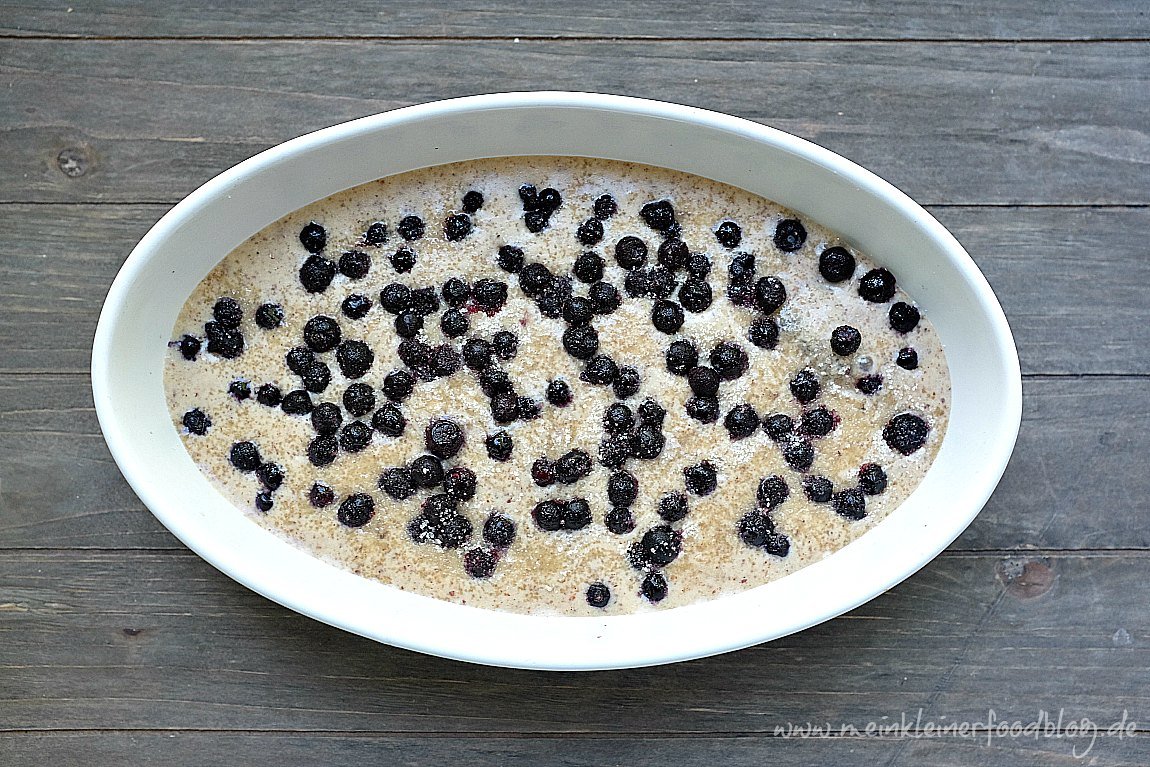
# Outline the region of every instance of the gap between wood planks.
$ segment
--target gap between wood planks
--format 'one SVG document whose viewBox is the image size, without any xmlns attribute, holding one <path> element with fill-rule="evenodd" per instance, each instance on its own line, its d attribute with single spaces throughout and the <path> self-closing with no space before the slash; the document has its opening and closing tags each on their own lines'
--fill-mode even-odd
<svg viewBox="0 0 1150 767">
<path fill-rule="evenodd" d="M 0 39 L 23 41 L 154 42 L 226 42 L 249 43 L 276 42 L 321 42 L 450 43 L 497 42 L 515 43 L 556 42 L 598 42 L 609 43 L 626 42 L 678 44 L 687 43 L 810 43 L 814 44 L 841 43 L 845 44 L 1016 45 L 1133 44 L 1150 42 L 1150 38 L 1090 37 L 1034 38 L 922 37 L 910 38 L 799 36 L 694 37 L 686 36 L 600 35 L 483 35 L 467 36 L 433 35 L 279 35 L 258 36 L 248 35 L 117 35 L 0 33 Z"/>
</svg>

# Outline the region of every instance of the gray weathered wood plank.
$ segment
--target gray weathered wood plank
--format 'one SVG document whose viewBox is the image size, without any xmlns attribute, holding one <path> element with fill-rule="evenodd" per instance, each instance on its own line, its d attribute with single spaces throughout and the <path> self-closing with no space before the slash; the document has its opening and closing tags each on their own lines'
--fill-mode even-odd
<svg viewBox="0 0 1150 767">
<path fill-rule="evenodd" d="M 1150 475 L 1132 470 L 1150 450 L 1150 413 L 1144 405 L 1150 392 L 1150 379 L 1026 380 L 1024 422 L 1016 452 L 997 492 L 967 532 L 951 548 L 956 551 L 1037 547 L 1055 549 L 1150 548 L 1150 529 L 1146 527 L 1143 500 L 1150 495 Z M 98 429 L 86 377 L 22 376 L 0 379 L 0 548 L 182 548 L 139 503 L 111 459 Z"/>
<path fill-rule="evenodd" d="M 1087 373 L 1150 374 L 1150 323 L 1145 322 L 1144 285 L 1150 283 L 1150 261 L 1144 257 L 1146 231 L 1150 231 L 1150 209 L 1039 209 L 943 208 L 932 211 L 963 241 L 996 290 L 1014 330 L 1024 372 L 1048 374 Z M 105 293 L 127 253 L 166 208 L 162 206 L 74 206 L 0 205 L 0 228 L 9 234 L 0 244 L 0 372 L 82 373 L 88 370 L 92 335 Z"/>
<path fill-rule="evenodd" d="M 410 0 L 382 4 L 360 1 L 340 3 L 339 13 L 307 12 L 297 3 L 280 0 L 238 6 L 201 1 L 181 3 L 179 13 L 151 0 L 103 0 L 96 2 L 44 5 L 21 4 L 7 9 L 0 24 L 0 35 L 128 36 L 343 37 L 388 36 L 430 37 L 627 36 L 675 38 L 814 38 L 1057 40 L 1130 39 L 1150 37 L 1150 20 L 1136 0 L 1115 0 L 1102 6 L 1083 0 L 1063 0 L 1054 14 L 1047 4 L 1030 0 L 1010 0 L 988 4 L 902 0 L 898 2 L 851 2 L 847 0 L 815 4 L 688 2 L 684 0 L 643 0 L 627 3 L 597 3 L 580 0 L 559 7 L 500 2 L 453 2 L 429 4 Z"/>
<path fill-rule="evenodd" d="M 652 736 L 668 733 L 772 733 L 777 726 L 816 719 L 857 724 L 923 709 L 923 718 L 971 720 L 994 708 L 999 716 L 1031 719 L 1039 706 L 1110 722 L 1125 709 L 1143 721 L 1150 706 L 1147 554 L 1060 555 L 1017 562 L 994 555 L 943 556 L 893 591 L 839 619 L 767 645 L 700 661 L 650 669 L 582 674 L 515 671 L 461 664 L 382 646 L 299 616 L 245 590 L 191 555 L 112 552 L 7 552 L 0 559 L 0 647 L 4 647 L 0 725 L 5 729 L 198 729 L 407 733 L 623 733 Z"/>
<path fill-rule="evenodd" d="M 1150 203 L 1147 181 L 1150 43 L 1093 44 L 715 43 L 578 41 L 364 42 L 58 41 L 0 40 L 0 73 L 8 85 L 0 94 L 0 156 L 8 157 L 8 172 L 0 176 L 0 201 L 174 201 L 228 166 L 274 143 L 333 123 L 418 102 L 487 91 L 556 88 L 624 93 L 707 107 L 766 122 L 831 148 L 875 171 L 926 203 Z"/>
<path fill-rule="evenodd" d="M 1099 737 L 1092 746 L 1089 738 L 1020 737 L 966 738 L 865 737 L 810 739 L 745 736 L 726 737 L 572 736 L 560 738 L 468 736 L 426 738 L 396 735 L 173 732 L 34 733 L 15 735 L 0 734 L 0 753 L 7 755 L 9 767 L 42 767 L 46 762 L 60 767 L 118 764 L 162 764 L 166 767 L 199 767 L 205 764 L 276 764 L 288 766 L 322 763 L 326 767 L 360 767 L 365 763 L 402 764 L 408 767 L 439 767 L 452 764 L 495 767 L 511 764 L 561 764 L 568 767 L 614 765 L 661 767 L 670 763 L 687 767 L 719 763 L 727 767 L 761 767 L 766 764 L 784 764 L 790 767 L 872 767 L 898 758 L 923 767 L 1000 767 L 1005 764 L 1071 765 L 1082 762 L 1097 767 L 1144 767 L 1149 756 L 1145 737 Z M 1085 753 L 1083 761 L 1073 758 L 1074 747 Z"/>
</svg>

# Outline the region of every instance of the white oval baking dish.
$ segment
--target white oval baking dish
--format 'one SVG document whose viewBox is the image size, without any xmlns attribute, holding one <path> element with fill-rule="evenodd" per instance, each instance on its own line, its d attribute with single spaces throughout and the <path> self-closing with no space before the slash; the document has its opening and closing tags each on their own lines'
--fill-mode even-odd
<svg viewBox="0 0 1150 767">
<path fill-rule="evenodd" d="M 270 599 L 316 619 L 389 644 L 473 662 L 529 668 L 573 670 L 631 667 L 696 658 L 775 639 L 839 615 L 887 590 L 923 567 L 967 527 L 997 485 L 1013 448 L 1021 419 L 1021 379 L 1017 354 L 1003 311 L 982 274 L 954 237 L 921 207 L 881 178 L 825 149 L 780 131 L 727 115 L 666 103 L 598 94 L 539 92 L 485 95 L 414 106 L 333 126 L 274 147 L 217 176 L 180 202 L 149 231 L 129 256 L 109 290 L 94 339 L 92 369 L 95 406 L 107 444 L 125 477 L 148 508 L 179 539 L 222 572 Z M 760 194 L 832 229 L 891 269 L 933 322 L 945 346 L 954 386 L 950 423 L 935 463 L 914 495 L 872 530 L 830 557 L 778 581 L 735 595 L 677 609 L 603 618 L 527 616 L 465 607 L 401 591 L 334 567 L 260 528 L 217 493 L 188 457 L 169 418 L 162 381 L 162 364 L 177 313 L 196 285 L 228 252 L 263 227 L 306 204 L 376 178 L 436 164 L 486 157 L 547 154 L 590 156 L 657 165 L 703 176 Z"/>
</svg>

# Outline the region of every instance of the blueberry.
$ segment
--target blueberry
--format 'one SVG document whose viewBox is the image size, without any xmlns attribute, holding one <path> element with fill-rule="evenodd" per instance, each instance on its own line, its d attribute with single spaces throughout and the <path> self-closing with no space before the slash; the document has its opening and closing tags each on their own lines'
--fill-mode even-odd
<svg viewBox="0 0 1150 767">
<path fill-rule="evenodd" d="M 564 407 L 572 402 L 572 394 L 569 385 L 562 379 L 555 379 L 550 381 L 546 390 L 546 398 L 549 403 L 555 406 Z"/>
<path fill-rule="evenodd" d="M 402 312 L 395 317 L 394 324 L 395 333 L 402 338 L 409 339 L 414 337 L 422 331 L 424 326 L 424 319 L 422 315 L 409 309 Z"/>
<path fill-rule="evenodd" d="M 561 529 L 563 522 L 563 507 L 560 502 L 552 500 L 545 500 L 536 504 L 532 512 L 532 517 L 539 529 L 549 532 L 554 532 Z"/>
<path fill-rule="evenodd" d="M 486 437 L 485 445 L 489 458 L 502 462 L 509 460 L 513 450 L 513 440 L 510 434 L 506 430 L 502 430 Z"/>
<path fill-rule="evenodd" d="M 686 375 L 690 370 L 698 365 L 698 353 L 696 347 L 691 341 L 681 339 L 673 342 L 668 346 L 665 356 L 667 370 L 673 374 L 681 376 Z"/>
<path fill-rule="evenodd" d="M 586 591 L 586 600 L 589 605 L 596 608 L 604 608 L 609 604 L 611 597 L 610 589 L 604 584 L 600 582 L 596 582 L 589 585 Z"/>
<path fill-rule="evenodd" d="M 646 460 L 654 459 L 661 453 L 665 444 L 665 438 L 658 428 L 648 424 L 644 424 L 636 429 L 630 438 L 630 453 L 633 457 Z"/>
<path fill-rule="evenodd" d="M 724 341 L 716 345 L 711 352 L 709 358 L 711 366 L 722 380 L 735 380 L 745 373 L 749 364 L 747 353 L 736 343 Z"/>
<path fill-rule="evenodd" d="M 521 248 L 511 245 L 503 245 L 498 250 L 496 260 L 497 266 L 502 270 L 509 273 L 517 273 L 523 268 L 525 259 Z"/>
<path fill-rule="evenodd" d="M 463 564 L 465 572 L 471 577 L 477 579 L 483 579 L 491 577 L 494 573 L 498 562 L 498 555 L 482 548 L 472 548 L 463 554 Z"/>
<path fill-rule="evenodd" d="M 596 218 L 589 218 L 579 226 L 576 235 L 579 242 L 585 246 L 591 246 L 596 244 L 602 240 L 604 233 L 604 228 L 602 223 Z"/>
<path fill-rule="evenodd" d="M 835 427 L 835 417 L 826 407 L 820 406 L 816 408 L 807 410 L 803 412 L 800 423 L 800 432 L 812 437 L 823 437 L 830 433 Z"/>
<path fill-rule="evenodd" d="M 860 278 L 858 286 L 858 293 L 864 300 L 874 303 L 884 303 L 892 299 L 896 290 L 896 280 L 893 274 L 884 268 L 870 270 Z"/>
<path fill-rule="evenodd" d="M 274 500 L 271 491 L 264 490 L 256 494 L 254 504 L 257 509 L 262 512 L 266 512 L 270 511 L 274 504 Z"/>
<path fill-rule="evenodd" d="M 844 325 L 836 328 L 832 332 L 830 340 L 830 345 L 833 352 L 838 355 L 845 356 L 852 354 L 857 351 L 861 344 L 861 334 L 859 330 L 849 325 Z"/>
<path fill-rule="evenodd" d="M 321 353 L 330 351 L 338 345 L 342 336 L 340 327 L 335 319 L 324 315 L 316 315 L 307 321 L 303 330 L 303 338 L 306 345 L 315 353 Z"/>
<path fill-rule="evenodd" d="M 738 524 L 738 533 L 741 540 L 750 547 L 765 547 L 776 530 L 773 521 L 764 509 L 757 508 L 743 515 Z"/>
<path fill-rule="evenodd" d="M 646 262 L 648 251 L 646 244 L 636 236 L 625 236 L 616 243 L 614 250 L 616 262 L 625 269 L 632 270 L 641 266 Z"/>
<path fill-rule="evenodd" d="M 681 520 L 686 517 L 689 512 L 688 502 L 686 496 L 681 493 L 667 493 L 660 498 L 657 508 L 657 512 L 660 517 L 667 522 L 675 522 Z"/>
<path fill-rule="evenodd" d="M 561 206 L 562 198 L 559 192 L 555 188 L 548 187 L 539 191 L 538 196 L 538 203 L 541 209 L 549 213 L 553 212 Z"/>
<path fill-rule="evenodd" d="M 759 417 L 751 405 L 745 403 L 736 406 L 729 411 L 724 419 L 724 426 L 728 432 L 731 439 L 736 440 L 745 438 L 755 433 L 758 429 L 760 424 Z"/>
<path fill-rule="evenodd" d="M 564 288 L 562 283 L 554 281 L 536 298 L 536 305 L 542 315 L 552 319 L 561 317 L 565 307 L 570 297 L 568 292 Z"/>
<path fill-rule="evenodd" d="M 733 285 L 750 285 L 754 280 L 756 268 L 754 255 L 749 253 L 741 252 L 735 254 L 732 258 L 729 267 L 729 282 Z"/>
<path fill-rule="evenodd" d="M 748 307 L 754 304 L 754 289 L 753 285 L 747 284 L 741 284 L 732 282 L 728 284 L 726 293 L 729 300 L 737 306 Z"/>
<path fill-rule="evenodd" d="M 452 307 L 461 307 L 466 303 L 471 294 L 471 288 L 469 284 L 460 278 L 453 277 L 446 280 L 441 287 L 440 292 L 445 303 Z"/>
<path fill-rule="evenodd" d="M 760 317 L 753 319 L 748 329 L 747 338 L 756 347 L 768 350 L 776 348 L 779 340 L 779 326 L 773 317 Z"/>
<path fill-rule="evenodd" d="M 309 491 L 309 501 L 314 508 L 324 508 L 330 505 L 335 499 L 335 493 L 330 487 L 320 482 L 315 482 Z"/>
<path fill-rule="evenodd" d="M 269 330 L 277 328 L 282 324 L 285 316 L 284 311 L 281 305 L 273 303 L 264 303 L 259 306 L 255 313 L 255 319 L 257 326 L 265 330 Z"/>
<path fill-rule="evenodd" d="M 331 373 L 329 367 L 323 362 L 316 361 L 307 367 L 301 375 L 301 381 L 307 390 L 314 393 L 322 393 L 330 383 L 331 377 Z"/>
<path fill-rule="evenodd" d="M 713 298 L 711 287 L 706 280 L 690 277 L 681 286 L 678 293 L 678 299 L 683 308 L 693 313 L 698 313 L 706 310 L 711 305 Z"/>
<path fill-rule="evenodd" d="M 888 484 L 888 479 L 886 474 L 882 467 L 875 463 L 866 463 L 858 470 L 859 487 L 866 495 L 877 495 L 883 492 L 886 488 Z"/>
<path fill-rule="evenodd" d="M 234 329 L 239 327 L 242 321 L 243 312 L 239 304 L 235 299 L 228 297 L 222 297 L 213 305 L 213 318 L 221 327 L 225 328 Z"/>
<path fill-rule="evenodd" d="M 387 374 L 382 385 L 382 390 L 385 396 L 390 400 L 397 402 L 403 402 L 411 393 L 414 386 L 414 379 L 412 375 L 406 371 L 402 370 L 395 370 Z"/>
<path fill-rule="evenodd" d="M 706 366 L 697 366 L 690 369 L 687 374 L 687 381 L 694 395 L 702 397 L 717 397 L 720 381 L 718 374 L 711 368 Z"/>
<path fill-rule="evenodd" d="M 373 305 L 371 299 L 361 294 L 351 294 L 345 298 L 341 305 L 341 312 L 350 319 L 356 320 L 361 319 L 368 314 Z"/>
<path fill-rule="evenodd" d="M 414 267 L 417 259 L 416 254 L 413 250 L 405 246 L 402 246 L 389 256 L 389 260 L 394 270 L 398 273 L 402 274 L 409 273 Z"/>
<path fill-rule="evenodd" d="M 348 527 L 357 528 L 362 527 L 368 523 L 374 515 L 375 504 L 372 496 L 362 493 L 357 493 L 348 497 L 340 504 L 337 514 L 337 518 L 340 523 Z"/>
<path fill-rule="evenodd" d="M 432 420 L 425 429 L 425 443 L 428 451 L 441 459 L 447 459 L 456 455 L 464 444 L 464 432 L 458 423 L 450 419 L 442 418 Z"/>
<path fill-rule="evenodd" d="M 492 354 L 491 346 L 485 339 L 473 338 L 464 343 L 462 350 L 462 361 L 470 369 L 477 372 L 485 369 L 491 364 Z"/>
<path fill-rule="evenodd" d="M 285 414 L 292 415 L 306 415 L 312 412 L 314 406 L 309 393 L 305 390 L 295 390 L 284 396 L 281 402 L 280 407 Z"/>
<path fill-rule="evenodd" d="M 660 245 L 657 252 L 657 260 L 660 265 L 669 270 L 673 271 L 687 267 L 691 255 L 689 249 L 685 243 L 677 237 L 672 237 L 663 241 Z"/>
<path fill-rule="evenodd" d="M 636 499 L 638 494 L 638 482 L 634 475 L 626 471 L 618 471 L 611 474 L 608 479 L 607 488 L 608 499 L 614 507 L 630 507 Z"/>
<path fill-rule="evenodd" d="M 363 242 L 367 245 L 377 247 L 385 243 L 388 238 L 388 230 L 386 224 L 380 220 L 369 225 L 364 235 Z"/>
<path fill-rule="evenodd" d="M 320 293 L 326 290 L 331 283 L 337 270 L 336 263 L 317 255 L 310 255 L 300 267 L 298 275 L 300 283 L 308 293 Z"/>
<path fill-rule="evenodd" d="M 483 194 L 475 190 L 470 190 L 462 197 L 462 210 L 466 213 L 474 213 L 481 209 L 484 203 L 484 198 Z"/>
<path fill-rule="evenodd" d="M 673 274 L 662 265 L 649 268 L 635 269 L 626 276 L 624 282 L 624 288 L 629 296 L 639 298 L 653 298 L 660 299 L 667 298 L 674 290 L 676 286 L 676 281 Z"/>
<path fill-rule="evenodd" d="M 816 475 L 811 475 L 803 478 L 802 483 L 804 493 L 809 500 L 814 503 L 826 503 L 831 499 L 833 491 L 833 485 L 831 481 L 825 477 Z"/>
<path fill-rule="evenodd" d="M 497 331 L 492 338 L 492 346 L 496 355 L 502 360 L 507 361 L 515 358 L 518 350 L 518 336 L 510 331 Z"/>
<path fill-rule="evenodd" d="M 828 282 L 835 283 L 843 282 L 853 276 L 856 266 L 855 258 L 844 248 L 836 246 L 825 249 L 821 254 L 819 260 L 819 272 Z"/>
<path fill-rule="evenodd" d="M 796 374 L 790 381 L 790 390 L 794 397 L 802 404 L 806 404 L 814 400 L 819 394 L 821 386 L 817 376 L 811 369 L 803 369 Z"/>
<path fill-rule="evenodd" d="M 549 214 L 543 211 L 538 210 L 526 211 L 523 216 L 525 225 L 529 232 L 537 234 L 548 227 L 550 218 Z"/>
<path fill-rule="evenodd" d="M 902 413 L 893 417 L 884 428 L 883 433 L 884 440 L 894 450 L 904 455 L 909 455 L 915 452 L 924 445 L 930 428 L 926 421 L 916 415 L 909 413 Z"/>
<path fill-rule="evenodd" d="M 634 414 L 627 405 L 620 403 L 614 403 L 608 407 L 603 416 L 603 423 L 605 431 L 610 434 L 617 434 L 629 432 L 635 424 Z"/>
<path fill-rule="evenodd" d="M 683 308 L 675 302 L 667 300 L 659 300 L 654 303 L 651 313 L 651 321 L 653 326 L 661 332 L 668 334 L 674 334 L 681 328 L 684 321 L 684 315 Z"/>
<path fill-rule="evenodd" d="M 519 405 L 518 398 L 515 394 L 507 392 L 497 393 L 497 394 L 491 398 L 490 404 L 490 408 L 493 420 L 498 424 L 503 425 L 508 424 L 519 418 Z"/>
<path fill-rule="evenodd" d="M 338 264 L 339 272 L 350 279 L 356 280 L 361 279 L 367 275 L 371 266 L 371 257 L 366 253 L 354 250 L 343 253 L 340 257 Z"/>
<path fill-rule="evenodd" d="M 459 371 L 462 365 L 460 354 L 449 344 L 441 344 L 431 350 L 429 358 L 429 367 L 432 374 L 437 377 L 447 377 Z"/>
<path fill-rule="evenodd" d="M 191 361 L 195 360 L 201 348 L 202 344 L 198 338 L 186 334 L 181 337 L 178 343 L 178 347 L 182 356 L 186 360 Z"/>
<path fill-rule="evenodd" d="M 562 528 L 568 530 L 579 530 L 586 527 L 592 523 L 593 519 L 590 507 L 586 500 L 581 498 L 571 499 L 565 506 L 562 515 Z"/>
<path fill-rule="evenodd" d="M 511 392 L 512 388 L 509 377 L 506 372 L 494 366 L 490 366 L 479 373 L 479 382 L 484 393 L 491 397 L 497 394 Z"/>
<path fill-rule="evenodd" d="M 424 455 L 415 459 L 410 466 L 410 476 L 413 487 L 426 489 L 435 487 L 443 483 L 444 471 L 441 462 L 433 455 Z"/>
<path fill-rule="evenodd" d="M 476 281 L 472 289 L 472 295 L 477 305 L 484 311 L 490 314 L 501 310 L 507 300 L 508 292 L 508 287 L 506 283 L 484 278 Z"/>
<path fill-rule="evenodd" d="M 320 252 L 325 248 L 327 239 L 326 231 L 323 226 L 313 221 L 304 226 L 301 230 L 299 235 L 299 239 L 301 243 L 308 252 L 315 254 Z"/>
<path fill-rule="evenodd" d="M 212 423 L 211 419 L 199 408 L 195 408 L 186 412 L 182 417 L 181 422 L 190 434 L 200 435 L 201 436 L 205 434 Z"/>
<path fill-rule="evenodd" d="M 331 435 L 337 432 L 343 421 L 343 416 L 339 407 L 333 403 L 326 402 L 320 404 L 312 409 L 310 418 L 313 428 L 318 435 Z"/>
<path fill-rule="evenodd" d="M 315 364 L 317 361 L 313 352 L 305 346 L 298 346 L 291 349 L 285 356 L 285 363 L 289 370 L 298 375 L 302 375 L 310 367 Z"/>
<path fill-rule="evenodd" d="M 881 389 L 883 382 L 883 378 L 881 375 L 873 374 L 858 379 L 856 382 L 856 388 L 865 395 L 872 395 L 876 393 Z"/>
<path fill-rule="evenodd" d="M 755 304 L 757 309 L 765 314 L 772 314 L 782 306 L 786 299 L 787 295 L 785 287 L 777 277 L 767 276 L 759 279 L 755 284 Z"/>
<path fill-rule="evenodd" d="M 419 216 L 413 215 L 409 215 L 402 218 L 397 226 L 397 230 L 402 238 L 407 241 L 414 241 L 423 237 L 425 230 L 425 226 L 423 221 Z"/>
<path fill-rule="evenodd" d="M 355 340 L 340 342 L 336 352 L 336 358 L 342 374 L 349 379 L 357 379 L 363 377 L 373 364 L 374 354 L 365 342 Z"/>
<path fill-rule="evenodd" d="M 896 359 L 896 364 L 900 367 L 907 370 L 912 370 L 917 369 L 919 363 L 917 351 L 910 347 L 906 347 L 899 350 Z"/>
<path fill-rule="evenodd" d="M 427 372 L 431 352 L 431 348 L 426 344 L 420 341 L 411 339 L 406 339 L 397 346 L 397 353 L 401 361 L 416 372 L 421 374 Z"/>
<path fill-rule="evenodd" d="M 777 224 L 773 238 L 775 246 L 780 250 L 786 252 L 798 251 L 805 243 L 807 236 L 806 230 L 802 223 L 796 219 L 784 219 Z"/>
<path fill-rule="evenodd" d="M 515 522 L 508 517 L 497 513 L 492 513 L 485 522 L 483 528 L 483 537 L 486 542 L 499 549 L 506 549 L 514 542 L 517 530 Z"/>
<path fill-rule="evenodd" d="M 316 466 L 323 466 L 331 464 L 336 458 L 338 450 L 338 441 L 334 436 L 326 435 L 322 435 L 313 439 L 309 445 L 307 450 L 309 461 Z"/>
<path fill-rule="evenodd" d="M 686 401 L 685 408 L 687 415 L 693 419 L 703 423 L 712 423 L 716 421 L 720 413 L 720 406 L 717 398 L 712 396 L 695 396 L 690 398 Z"/>
<path fill-rule="evenodd" d="M 411 478 L 411 472 L 405 467 L 394 467 L 383 470 L 378 482 L 378 487 L 392 499 L 401 501 L 411 496 L 415 491 Z"/>
<path fill-rule="evenodd" d="M 452 307 L 444 311 L 440 318 L 439 324 L 441 330 L 446 337 L 453 338 L 457 338 L 465 334 L 469 328 L 469 322 L 466 316 L 459 309 Z"/>
<path fill-rule="evenodd" d="M 646 575 L 640 587 L 641 594 L 651 603 L 656 603 L 661 601 L 666 598 L 669 590 L 668 584 L 664 576 L 658 572 L 651 572 Z"/>
<path fill-rule="evenodd" d="M 230 449 L 229 458 L 230 463 L 239 471 L 244 473 L 253 472 L 261 465 L 262 461 L 258 447 L 251 441 L 241 441 L 233 444 Z"/>
<path fill-rule="evenodd" d="M 388 312 L 392 314 L 397 314 L 411 307 L 411 290 L 407 286 L 397 283 L 390 283 L 381 290 L 379 297 L 380 306 Z"/>
<path fill-rule="evenodd" d="M 477 479 L 474 472 L 464 466 L 454 466 L 446 475 L 444 481 L 444 490 L 452 498 L 460 502 L 468 501 L 474 497 L 477 486 Z"/>
<path fill-rule="evenodd" d="M 626 399 L 638 393 L 640 386 L 640 376 L 637 369 L 632 366 L 619 366 L 617 374 L 613 382 L 613 389 L 616 397 L 620 399 Z"/>
<path fill-rule="evenodd" d="M 676 217 L 674 209 L 670 201 L 665 199 L 644 204 L 640 210 L 640 216 L 649 227 L 661 233 L 672 232 L 676 227 Z"/>
<path fill-rule="evenodd" d="M 915 307 L 904 302 L 897 302 L 891 306 L 889 313 L 889 323 L 891 328 L 897 332 L 902 333 L 908 333 L 917 327 L 921 317 L 919 310 Z"/>
<path fill-rule="evenodd" d="M 595 355 L 599 348 L 598 332 L 590 325 L 567 327 L 562 336 L 563 345 L 568 354 L 577 359 L 586 360 Z"/>
<path fill-rule="evenodd" d="M 713 464 L 708 461 L 684 468 L 683 472 L 687 491 L 694 495 L 703 496 L 711 494 L 717 488 L 717 471 Z"/>
<path fill-rule="evenodd" d="M 614 198 L 609 194 L 603 194 L 594 201 L 593 205 L 593 209 L 595 217 L 600 220 L 607 220 L 617 213 L 618 207 Z"/>
<path fill-rule="evenodd" d="M 592 469 L 592 461 L 589 455 L 583 450 L 574 449 L 568 452 L 555 461 L 555 476 L 558 481 L 564 484 L 571 484 L 588 475 Z"/>
<path fill-rule="evenodd" d="M 856 488 L 849 488 L 833 495 L 831 501 L 834 511 L 841 516 L 851 520 L 858 520 L 863 518 L 867 515 L 865 497 L 862 491 Z"/>
<path fill-rule="evenodd" d="M 719 224 L 714 233 L 716 240 L 725 248 L 732 249 L 738 246 L 742 240 L 742 229 L 737 223 L 727 220 Z"/>
<path fill-rule="evenodd" d="M 686 268 L 691 277 L 702 279 L 706 278 L 710 273 L 712 266 L 710 258 L 704 253 L 692 253 L 687 263 Z"/>
<path fill-rule="evenodd" d="M 649 398 L 642 402 L 637 411 L 638 416 L 641 423 L 655 428 L 660 431 L 666 416 L 666 410 L 653 399 Z"/>
<path fill-rule="evenodd" d="M 601 464 L 609 468 L 616 468 L 623 465 L 630 456 L 630 444 L 629 435 L 609 435 L 602 440 L 599 447 L 599 460 Z"/>
<path fill-rule="evenodd" d="M 223 327 L 213 321 L 205 324 L 205 333 L 207 340 L 206 351 L 226 359 L 233 359 L 241 355 L 245 346 L 244 337 L 238 329 Z"/>
<path fill-rule="evenodd" d="M 621 508 L 612 508 L 605 514 L 604 523 L 609 532 L 618 535 L 629 533 L 635 529 L 635 521 L 630 508 L 623 507 Z"/>
<path fill-rule="evenodd" d="M 256 400 L 262 405 L 269 407 L 278 407 L 282 401 L 282 394 L 279 387 L 272 384 L 263 384 L 257 389 Z"/>
<path fill-rule="evenodd" d="M 579 281 L 589 284 L 594 283 L 602 279 L 604 273 L 605 263 L 601 256 L 593 252 L 587 251 L 577 257 L 572 268 L 572 272 Z"/>
<path fill-rule="evenodd" d="M 570 325 L 583 325 L 589 323 L 594 316 L 595 312 L 595 306 L 591 299 L 580 297 L 573 297 L 567 301 L 563 309 L 563 319 Z"/>
<path fill-rule="evenodd" d="M 532 299 L 537 296 L 553 281 L 553 276 L 550 271 L 545 265 L 538 263 L 531 263 L 523 267 L 518 274 L 519 287 L 524 294 Z"/>
<path fill-rule="evenodd" d="M 769 510 L 773 510 L 783 503 L 790 496 L 790 490 L 785 480 L 780 476 L 776 474 L 761 479 L 758 486 L 756 498 L 760 507 Z"/>
<path fill-rule="evenodd" d="M 436 290 L 432 287 L 417 288 L 411 292 L 411 310 L 423 316 L 429 316 L 439 311 L 441 307 L 441 303 Z"/>
<path fill-rule="evenodd" d="M 783 457 L 790 466 L 797 471 L 803 472 L 810 468 L 814 459 L 814 449 L 810 442 L 801 438 L 793 437 L 782 442 Z"/>
<path fill-rule="evenodd" d="M 339 436 L 340 448 L 350 453 L 360 452 L 367 447 L 371 440 L 373 432 L 372 428 L 361 421 L 355 420 L 342 427 Z"/>
<path fill-rule="evenodd" d="M 770 438 L 774 441 L 778 442 L 789 436 L 793 433 L 795 426 L 793 420 L 788 416 L 784 414 L 774 414 L 765 418 L 763 422 L 764 429 Z"/>
<path fill-rule="evenodd" d="M 371 422 L 372 428 L 387 437 L 399 437 L 404 433 L 407 421 L 401 410 L 394 403 L 386 403 L 373 413 Z"/>
<path fill-rule="evenodd" d="M 604 315 L 614 312 L 621 304 L 622 298 L 617 288 L 607 282 L 596 282 L 589 289 L 588 296 L 592 303 L 596 314 Z"/>
<path fill-rule="evenodd" d="M 247 380 L 238 380 L 231 381 L 228 388 L 228 392 L 232 397 L 241 402 L 250 398 L 251 394 L 250 384 Z"/>
<path fill-rule="evenodd" d="M 580 375 L 580 380 L 596 385 L 609 385 L 614 381 L 618 373 L 618 368 L 616 364 L 608 355 L 598 354 L 589 359 Z"/>
</svg>

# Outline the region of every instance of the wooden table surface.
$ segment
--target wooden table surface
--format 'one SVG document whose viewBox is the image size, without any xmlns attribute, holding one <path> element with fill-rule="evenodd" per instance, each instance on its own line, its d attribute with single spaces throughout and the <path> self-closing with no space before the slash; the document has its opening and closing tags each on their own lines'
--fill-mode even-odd
<svg viewBox="0 0 1150 767">
<path fill-rule="evenodd" d="M 1144 0 L 1006 0 L 987 4 L 917 0 L 757 3 L 568 0 L 534 13 L 519 3 L 342 2 L 325 8 L 274 0 L 247 3 L 17 0 L 0 6 L 0 764 L 494 764 L 1143 765 L 1150 763 L 1150 332 L 1146 289 L 1150 282 L 1150 11 Z M 128 488 L 106 450 L 92 407 L 88 372 L 91 338 L 106 288 L 135 242 L 176 201 L 216 173 L 281 140 L 341 121 L 418 102 L 481 92 L 544 88 L 622 93 L 701 106 L 761 121 L 815 141 L 875 171 L 927 206 L 964 243 L 996 289 L 1016 335 L 1024 373 L 1025 413 L 1017 449 L 999 489 L 967 533 L 925 569 L 888 593 L 843 617 L 782 640 L 723 656 L 654 669 L 582 674 L 523 672 L 473 666 L 382 646 L 299 616 L 247 591 L 190 553 L 159 525 Z M 1039 723 L 1043 712 L 1066 725 L 1088 718 L 1098 738 L 934 736 L 930 724 Z M 786 738 L 787 726 L 831 724 L 834 738 Z M 868 737 L 865 728 L 905 717 L 908 729 Z"/>
</svg>

